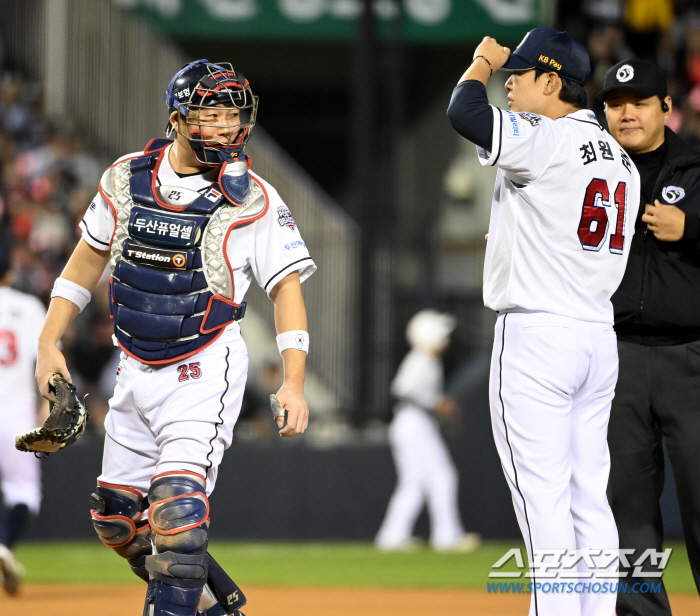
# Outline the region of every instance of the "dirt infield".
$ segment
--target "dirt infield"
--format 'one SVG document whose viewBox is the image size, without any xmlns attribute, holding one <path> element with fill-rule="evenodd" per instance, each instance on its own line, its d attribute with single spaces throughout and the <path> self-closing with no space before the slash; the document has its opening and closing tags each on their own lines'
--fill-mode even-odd
<svg viewBox="0 0 700 616">
<path fill-rule="evenodd" d="M 484 591 L 470 590 L 407 589 L 357 589 L 254 587 L 245 589 L 250 601 L 245 610 L 247 616 L 355 616 L 360 606 L 363 616 L 405 616 L 409 614 L 422 614 L 444 616 L 521 616 L 527 614 L 528 596 L 490 595 Z M 97 613 L 101 616 L 140 616 L 145 586 L 133 585 L 46 585 L 32 584 L 24 586 L 19 597 L 12 598 L 0 593 L 0 614 L 49 614 L 53 616 L 72 616 Z M 674 616 L 693 616 L 700 613 L 700 598 L 691 596 L 678 595 L 670 597 Z"/>
</svg>

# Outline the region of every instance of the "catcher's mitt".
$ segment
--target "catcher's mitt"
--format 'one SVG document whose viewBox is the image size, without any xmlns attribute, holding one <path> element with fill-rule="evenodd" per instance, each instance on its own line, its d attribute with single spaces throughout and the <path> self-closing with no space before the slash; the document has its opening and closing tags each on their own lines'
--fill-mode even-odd
<svg viewBox="0 0 700 616">
<path fill-rule="evenodd" d="M 83 401 L 78 398 L 76 388 L 59 374 L 53 374 L 49 380 L 49 390 L 55 394 L 56 400 L 51 405 L 50 413 L 43 426 L 25 434 L 16 437 L 16 449 L 27 452 L 37 452 L 46 454 L 55 452 L 73 443 L 83 434 L 89 417 L 89 413 Z"/>
</svg>

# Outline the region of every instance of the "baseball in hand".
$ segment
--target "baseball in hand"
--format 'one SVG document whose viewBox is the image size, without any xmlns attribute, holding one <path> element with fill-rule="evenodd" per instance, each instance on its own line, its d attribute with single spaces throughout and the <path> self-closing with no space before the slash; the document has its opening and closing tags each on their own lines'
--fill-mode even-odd
<svg viewBox="0 0 700 616">
<path fill-rule="evenodd" d="M 486 36 L 477 48 L 474 54 L 474 57 L 481 55 L 485 57 L 489 62 L 494 73 L 504 65 L 511 53 L 510 49 L 499 44 L 496 39 L 488 36 Z"/>
</svg>

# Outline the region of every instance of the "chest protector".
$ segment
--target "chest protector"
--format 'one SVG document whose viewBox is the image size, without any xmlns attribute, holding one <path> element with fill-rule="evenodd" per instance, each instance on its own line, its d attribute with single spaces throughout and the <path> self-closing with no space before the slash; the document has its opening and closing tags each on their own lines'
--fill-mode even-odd
<svg viewBox="0 0 700 616">
<path fill-rule="evenodd" d="M 100 192 L 112 209 L 116 222 L 111 244 L 110 308 L 117 342 L 126 353 L 146 364 L 172 363 L 193 355 L 216 340 L 230 323 L 243 317 L 246 303 L 235 304 L 233 274 L 224 249 L 234 227 L 262 218 L 268 209 L 267 195 L 260 182 L 248 174 L 247 162 L 234 160 L 222 164 L 218 179 L 207 189 L 199 192 L 179 186 L 157 185 L 157 173 L 170 140 L 158 139 L 148 143 L 143 155 L 120 162 L 106 171 L 101 180 Z"/>
</svg>

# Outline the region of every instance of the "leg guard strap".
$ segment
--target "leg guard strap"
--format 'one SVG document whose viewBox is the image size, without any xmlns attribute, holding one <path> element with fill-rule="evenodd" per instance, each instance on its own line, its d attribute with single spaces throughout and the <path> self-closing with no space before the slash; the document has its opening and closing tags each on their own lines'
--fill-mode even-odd
<svg viewBox="0 0 700 616">
<path fill-rule="evenodd" d="M 166 552 L 147 556 L 145 560 L 146 569 L 152 578 L 166 585 L 187 588 L 195 588 L 201 590 L 206 583 L 208 572 L 208 558 L 206 554 L 180 554 L 173 552 Z"/>
<path fill-rule="evenodd" d="M 150 580 L 148 587 L 144 609 L 143 616 L 197 616 L 197 603 L 201 590 L 192 588 L 188 589 L 165 585 L 156 580 Z"/>
</svg>

